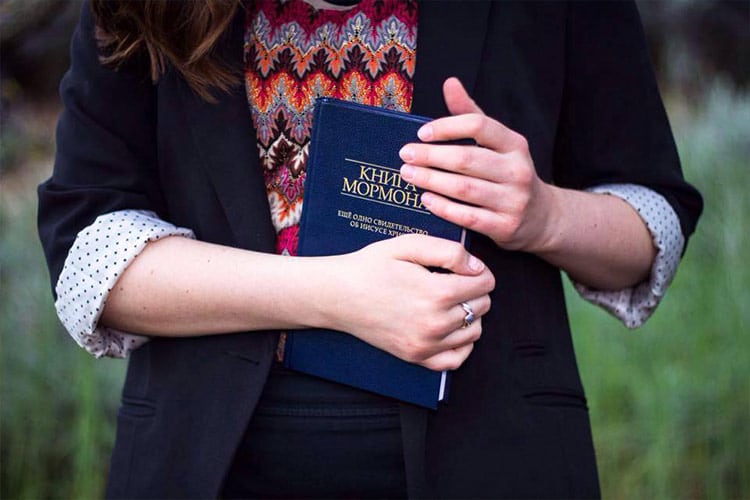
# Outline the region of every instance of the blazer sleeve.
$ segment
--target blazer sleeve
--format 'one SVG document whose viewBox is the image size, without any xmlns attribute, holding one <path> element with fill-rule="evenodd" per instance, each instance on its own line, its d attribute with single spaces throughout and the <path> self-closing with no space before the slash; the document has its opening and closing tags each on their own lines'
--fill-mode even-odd
<svg viewBox="0 0 750 500">
<path fill-rule="evenodd" d="M 71 66 L 59 86 L 63 107 L 57 127 L 55 160 L 52 176 L 39 186 L 38 229 L 50 271 L 53 290 L 68 252 L 80 230 L 92 223 L 99 215 L 125 209 L 149 210 L 162 215 L 163 207 L 156 170 L 155 112 L 155 91 L 142 60 L 133 59 L 116 71 L 101 65 L 98 59 L 98 49 L 94 34 L 94 23 L 87 4 L 84 4 L 71 44 Z"/>
<path fill-rule="evenodd" d="M 633 2 L 612 1 L 590 2 L 570 2 L 568 6 L 566 26 L 566 66 L 564 94 L 555 149 L 555 184 L 579 190 L 606 184 L 638 184 L 654 190 L 666 199 L 679 217 L 682 232 L 686 239 L 693 232 L 702 208 L 702 199 L 698 192 L 684 180 L 674 141 L 653 73 L 637 8 Z"/>
</svg>

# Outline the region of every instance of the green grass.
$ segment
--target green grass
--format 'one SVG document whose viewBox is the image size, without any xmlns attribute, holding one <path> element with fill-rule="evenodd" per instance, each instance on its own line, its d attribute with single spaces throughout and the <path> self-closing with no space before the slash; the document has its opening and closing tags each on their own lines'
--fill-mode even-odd
<svg viewBox="0 0 750 500">
<path fill-rule="evenodd" d="M 703 192 L 707 208 L 673 285 L 653 318 L 641 330 L 627 331 L 605 313 L 581 301 L 567 288 L 578 357 L 589 399 L 604 498 L 749 498 L 750 494 L 750 260 L 750 196 L 746 193 L 750 186 L 750 100 L 718 87 L 699 108 L 671 107 L 674 128 L 687 177 Z M 114 429 L 114 418 L 124 366 L 120 361 L 92 359 L 74 344 L 61 329 L 54 314 L 42 254 L 35 236 L 33 195 L 26 193 L 24 202 L 0 203 L 0 433 L 0 498 L 95 498 L 101 496 Z"/>
<path fill-rule="evenodd" d="M 750 196 L 746 193 L 750 186 L 750 101 L 737 97 L 718 85 L 700 109 L 674 114 L 673 125 L 686 176 L 704 194 L 705 210 L 677 276 L 655 315 L 640 330 L 628 331 L 604 313 L 585 304 L 567 287 L 578 360 L 589 399 L 604 498 L 745 498 L 750 496 L 750 258 Z"/>
</svg>

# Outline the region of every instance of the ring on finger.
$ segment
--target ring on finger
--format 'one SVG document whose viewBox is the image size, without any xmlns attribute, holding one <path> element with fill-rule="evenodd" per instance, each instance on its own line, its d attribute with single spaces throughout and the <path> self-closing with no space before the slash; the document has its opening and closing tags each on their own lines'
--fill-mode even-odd
<svg viewBox="0 0 750 500">
<path fill-rule="evenodd" d="M 472 324 L 475 319 L 475 315 L 473 310 L 467 302 L 462 302 L 459 304 L 466 314 L 465 315 L 463 321 L 462 328 L 466 328 Z"/>
</svg>

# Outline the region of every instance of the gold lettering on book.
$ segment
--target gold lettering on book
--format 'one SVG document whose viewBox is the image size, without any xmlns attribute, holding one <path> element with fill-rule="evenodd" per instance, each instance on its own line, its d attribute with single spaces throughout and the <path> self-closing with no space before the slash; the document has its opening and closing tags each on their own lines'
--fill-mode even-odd
<svg viewBox="0 0 750 500">
<path fill-rule="evenodd" d="M 358 177 L 342 177 L 342 187 L 341 194 L 353 197 L 428 214 L 430 214 L 421 203 L 420 194 L 415 186 L 402 180 L 399 170 L 356 160 L 346 159 L 346 161 L 357 164 L 359 168 Z"/>
<path fill-rule="evenodd" d="M 350 228 L 377 233 L 390 237 L 398 236 L 404 234 L 418 234 L 429 235 L 428 231 L 420 228 L 411 226 L 398 222 L 381 219 L 379 218 L 344 210 L 337 210 L 337 216 L 342 219 L 347 220 Z"/>
</svg>

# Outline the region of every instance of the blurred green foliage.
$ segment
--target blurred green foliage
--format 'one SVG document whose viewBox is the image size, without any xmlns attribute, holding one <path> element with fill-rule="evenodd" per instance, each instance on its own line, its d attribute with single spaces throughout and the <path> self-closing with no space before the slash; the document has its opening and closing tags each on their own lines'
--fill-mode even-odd
<svg viewBox="0 0 750 500">
<path fill-rule="evenodd" d="M 750 169 L 750 101 L 717 83 L 702 102 L 687 110 L 674 101 L 670 113 L 686 177 L 704 194 L 705 211 L 675 279 L 655 315 L 640 330 L 628 331 L 605 313 L 583 303 L 568 286 L 569 303 L 578 358 L 589 401 L 604 498 L 750 498 L 750 307 L 750 224 L 747 219 L 750 212 Z"/>
<path fill-rule="evenodd" d="M 96 498 L 101 496 L 110 448 L 114 438 L 114 418 L 125 365 L 118 360 L 97 361 L 75 346 L 59 324 L 55 315 L 42 253 L 35 231 L 35 205 L 31 201 L 12 208 L 4 201 L 0 206 L 0 226 L 2 230 L 2 245 L 0 249 L 0 468 L 0 498 L 12 499 L 71 498 Z"/>
</svg>

